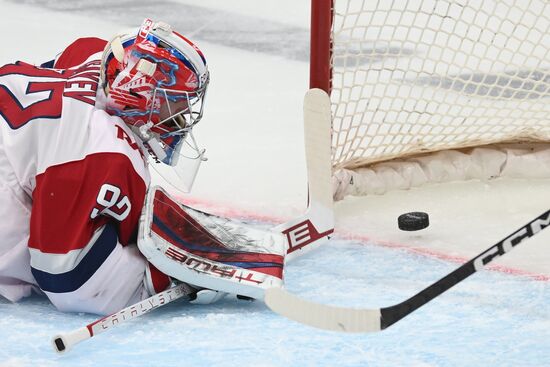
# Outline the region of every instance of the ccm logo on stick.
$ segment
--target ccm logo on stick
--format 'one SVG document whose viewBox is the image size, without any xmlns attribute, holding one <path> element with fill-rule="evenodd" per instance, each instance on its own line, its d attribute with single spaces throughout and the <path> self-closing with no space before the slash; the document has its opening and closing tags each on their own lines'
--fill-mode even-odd
<svg viewBox="0 0 550 367">
<path fill-rule="evenodd" d="M 473 265 L 476 270 L 479 270 L 495 258 L 501 256 L 510 251 L 523 240 L 532 236 L 539 232 L 550 224 L 550 214 L 544 218 L 540 218 L 533 222 L 527 228 L 523 228 L 489 249 L 477 257 L 473 261 Z"/>
</svg>

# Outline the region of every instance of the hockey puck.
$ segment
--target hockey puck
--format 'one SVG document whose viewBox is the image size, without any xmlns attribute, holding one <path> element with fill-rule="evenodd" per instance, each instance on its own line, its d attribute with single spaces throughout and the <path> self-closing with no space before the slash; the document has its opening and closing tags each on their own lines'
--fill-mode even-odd
<svg viewBox="0 0 550 367">
<path fill-rule="evenodd" d="M 429 217 L 427 213 L 423 212 L 410 212 L 402 214 L 398 218 L 398 225 L 399 229 L 406 231 L 416 231 L 421 230 L 429 226 Z"/>
</svg>

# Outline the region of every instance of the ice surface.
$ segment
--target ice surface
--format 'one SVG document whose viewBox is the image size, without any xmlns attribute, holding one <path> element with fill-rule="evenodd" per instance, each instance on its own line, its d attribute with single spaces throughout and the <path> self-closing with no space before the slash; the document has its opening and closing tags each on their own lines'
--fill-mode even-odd
<svg viewBox="0 0 550 367">
<path fill-rule="evenodd" d="M 64 357 L 55 354 L 48 343 L 55 333 L 80 327 L 96 319 L 93 315 L 64 314 L 56 311 L 45 298 L 36 296 L 14 305 L 0 299 L 0 366 L 199 366 L 214 365 L 237 366 L 547 366 L 550 362 L 550 254 L 548 247 L 550 233 L 543 233 L 498 261 L 496 271 L 482 271 L 382 333 L 370 335 L 346 335 L 314 330 L 276 316 L 259 302 L 250 303 L 229 299 L 210 306 L 194 306 L 178 301 L 80 344 Z M 20 60 L 39 63 L 52 57 L 76 37 L 94 35 L 106 38 L 149 15 L 172 23 L 196 40 L 207 56 L 212 75 L 205 116 L 196 129 L 196 137 L 207 149 L 209 160 L 200 170 L 193 193 L 182 198 L 189 203 L 216 213 L 257 220 L 263 225 L 274 224 L 302 213 L 307 198 L 302 126 L 302 100 L 308 84 L 307 46 L 308 2 L 287 0 L 177 1 L 81 1 L 27 0 L 22 3 L 0 0 L 2 41 L 0 64 Z M 337 204 L 337 236 L 329 245 L 288 265 L 285 282 L 291 291 L 312 300 L 347 306 L 381 307 L 401 302 L 549 208 L 550 181 L 517 180 L 441 185 L 365 198 L 349 198 Z M 432 225 L 424 232 L 406 233 L 397 230 L 396 215 L 417 209 L 430 212 Z"/>
<path fill-rule="evenodd" d="M 377 334 L 347 335 L 316 330 L 276 316 L 261 303 L 226 299 L 215 305 L 195 306 L 177 301 L 140 318 L 129 322 L 78 345 L 66 355 L 58 356 L 50 349 L 49 338 L 57 332 L 80 327 L 94 320 L 95 316 L 66 314 L 55 311 L 45 299 L 36 297 L 14 305 L 0 302 L 0 366 L 198 366 L 215 365 L 240 366 L 544 366 L 550 357 L 548 342 L 550 286 L 548 282 L 539 282 L 520 277 L 493 272 L 480 273 L 383 332 Z M 287 283 L 290 290 L 309 299 L 339 305 L 376 307 L 394 304 L 406 298 L 454 268 L 453 264 L 370 245 L 336 240 L 325 248 L 290 265 L 287 272 Z"/>
</svg>

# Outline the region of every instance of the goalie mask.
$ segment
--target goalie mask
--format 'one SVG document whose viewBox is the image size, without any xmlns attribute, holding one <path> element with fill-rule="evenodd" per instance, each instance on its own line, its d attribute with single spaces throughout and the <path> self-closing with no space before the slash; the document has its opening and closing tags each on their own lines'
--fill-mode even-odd
<svg viewBox="0 0 550 367">
<path fill-rule="evenodd" d="M 205 95 L 209 80 L 209 74 L 203 54 L 193 43 L 171 29 L 167 24 L 146 19 L 139 30 L 118 35 L 110 41 L 103 53 L 101 68 L 101 84 L 106 95 L 105 110 L 112 115 L 119 116 L 137 134 L 151 154 L 153 168 L 172 184 L 182 191 L 190 191 L 193 182 L 201 162 L 205 159 L 204 150 L 199 148 L 192 134 L 192 128 L 202 119 Z"/>
</svg>

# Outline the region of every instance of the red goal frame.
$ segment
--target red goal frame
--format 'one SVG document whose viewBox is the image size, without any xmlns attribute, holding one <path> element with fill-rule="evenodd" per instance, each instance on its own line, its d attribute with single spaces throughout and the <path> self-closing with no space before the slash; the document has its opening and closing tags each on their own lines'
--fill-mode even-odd
<svg viewBox="0 0 550 367">
<path fill-rule="evenodd" d="M 332 41 L 331 37 L 333 18 L 333 8 L 334 0 L 311 0 L 310 60 L 310 88 L 319 88 L 325 91 L 330 95 L 331 90 L 332 68 L 331 64 L 332 52 Z"/>
</svg>

